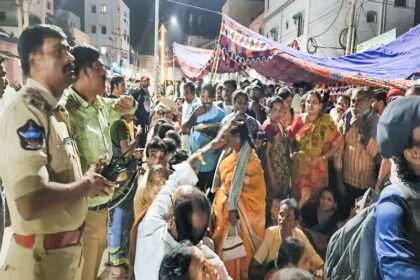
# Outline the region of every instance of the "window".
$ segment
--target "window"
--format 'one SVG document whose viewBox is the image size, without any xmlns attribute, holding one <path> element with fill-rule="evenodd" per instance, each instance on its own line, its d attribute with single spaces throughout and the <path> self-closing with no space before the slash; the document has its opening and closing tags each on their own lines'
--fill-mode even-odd
<svg viewBox="0 0 420 280">
<path fill-rule="evenodd" d="M 47 9 L 50 10 L 51 10 L 51 3 L 49 0 L 47 3 Z"/>
<path fill-rule="evenodd" d="M 0 21 L 6 21 L 7 17 L 7 13 L 3 11 L 0 11 Z"/>
<path fill-rule="evenodd" d="M 407 3 L 406 2 L 408 1 L 404 0 L 395 0 L 394 5 L 396 7 L 406 7 Z"/>
<path fill-rule="evenodd" d="M 289 20 L 287 20 L 286 23 L 286 31 L 289 27 Z"/>
<path fill-rule="evenodd" d="M 131 36 L 127 35 L 127 40 L 128 44 L 130 41 L 130 37 Z"/>
<path fill-rule="evenodd" d="M 293 16 L 294 22 L 296 26 L 297 24 L 297 37 L 300 37 L 304 32 L 304 21 L 303 14 L 302 12 Z"/>
<path fill-rule="evenodd" d="M 124 29 L 124 35 L 123 33 L 124 41 L 128 40 L 127 39 L 127 33 Z"/>
<path fill-rule="evenodd" d="M 91 8 L 91 13 L 96 14 L 96 5 L 92 5 Z"/>
<path fill-rule="evenodd" d="M 377 22 L 377 13 L 374 11 L 368 11 L 366 14 L 366 19 L 367 23 L 373 23 Z"/>
<path fill-rule="evenodd" d="M 266 10 L 268 10 L 270 5 L 270 0 L 266 0 Z"/>
<path fill-rule="evenodd" d="M 124 23 L 127 23 L 128 19 L 127 18 L 127 14 L 125 11 L 123 14 L 123 19 Z"/>
<path fill-rule="evenodd" d="M 93 25 L 91 27 L 91 32 L 92 34 L 96 34 L 96 27 L 97 26 Z"/>
<path fill-rule="evenodd" d="M 278 40 L 278 28 L 276 27 L 272 28 L 270 31 L 270 35 L 273 40 L 276 41 Z"/>
<path fill-rule="evenodd" d="M 102 4 L 104 5 L 101 5 L 101 13 L 104 14 L 107 12 L 107 8 L 106 5 Z"/>
<path fill-rule="evenodd" d="M 106 35 L 106 26 L 101 26 L 101 33 L 105 35 Z"/>
</svg>

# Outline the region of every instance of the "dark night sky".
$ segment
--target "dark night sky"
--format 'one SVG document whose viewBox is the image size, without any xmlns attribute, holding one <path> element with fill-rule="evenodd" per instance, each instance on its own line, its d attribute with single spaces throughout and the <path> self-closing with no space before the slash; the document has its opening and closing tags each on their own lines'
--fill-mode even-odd
<svg viewBox="0 0 420 280">
<path fill-rule="evenodd" d="M 178 21 L 178 25 L 173 25 L 168 23 L 164 25 L 168 31 L 170 43 L 174 41 L 183 44 L 186 40 L 185 35 L 193 32 L 197 35 L 203 35 L 215 38 L 219 31 L 221 19 L 219 15 L 187 7 L 164 0 L 160 0 L 160 22 L 169 20 L 172 16 L 176 16 Z M 153 53 L 154 29 L 154 0 L 123 0 L 130 9 L 131 19 L 131 43 L 134 48 L 137 48 L 140 53 Z M 83 0 L 55 0 L 55 4 L 56 8 L 63 8 L 71 10 L 82 18 L 82 26 L 83 24 Z M 181 2 L 201 7 L 212 10 L 221 11 L 221 8 L 226 0 L 175 0 Z M 195 30 L 190 30 L 189 21 L 191 12 L 196 18 L 202 16 L 202 25 L 194 24 Z"/>
</svg>

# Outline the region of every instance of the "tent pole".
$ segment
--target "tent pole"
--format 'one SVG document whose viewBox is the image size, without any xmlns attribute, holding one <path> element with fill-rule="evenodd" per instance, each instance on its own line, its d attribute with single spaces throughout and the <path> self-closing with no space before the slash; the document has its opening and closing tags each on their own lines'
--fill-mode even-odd
<svg viewBox="0 0 420 280">
<path fill-rule="evenodd" d="M 211 79 L 211 80 L 212 85 L 214 82 L 218 67 L 220 58 L 219 48 L 217 47 L 215 51 L 216 53 L 216 60 L 214 65 L 213 66 L 214 69 L 212 70 Z"/>
<path fill-rule="evenodd" d="M 351 11 L 349 19 L 349 26 L 348 30 L 346 46 L 346 50 L 345 55 L 349 55 L 353 53 L 354 43 L 354 38 L 355 20 L 355 16 L 357 0 L 351 0 Z"/>
</svg>

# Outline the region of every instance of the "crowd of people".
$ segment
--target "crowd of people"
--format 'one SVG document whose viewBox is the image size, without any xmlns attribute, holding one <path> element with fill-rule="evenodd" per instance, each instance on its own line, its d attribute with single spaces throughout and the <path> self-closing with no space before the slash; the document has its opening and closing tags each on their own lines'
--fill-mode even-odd
<svg viewBox="0 0 420 280">
<path fill-rule="evenodd" d="M 420 246 L 413 236 L 420 231 L 418 214 L 401 194 L 386 186 L 408 181 L 419 190 L 420 160 L 418 148 L 420 141 L 420 86 L 415 86 L 407 90 L 349 86 L 336 90 L 262 83 L 259 79 L 226 80 L 216 84 L 189 81 L 185 78 L 156 94 L 149 93 L 150 79 L 146 76 L 128 80 L 121 76 L 108 77 L 97 49 L 87 45 L 69 47 L 62 31 L 54 25 L 36 25 L 23 30 L 18 48 L 22 69 L 27 81 L 18 92 L 2 83 L 0 117 L 0 172 L 4 196 L 5 228 L 12 232 L 12 239 L 3 238 L 2 254 L 7 254 L 0 270 L 0 279 L 97 279 L 104 251 L 113 277 L 144 279 L 323 279 L 329 238 L 361 210 L 360 199 L 369 188 L 381 194 L 377 205 L 375 242 L 371 246 L 376 258 L 377 277 L 381 279 L 414 279 L 420 275 Z M 7 71 L 0 62 L 0 74 Z"/>
</svg>

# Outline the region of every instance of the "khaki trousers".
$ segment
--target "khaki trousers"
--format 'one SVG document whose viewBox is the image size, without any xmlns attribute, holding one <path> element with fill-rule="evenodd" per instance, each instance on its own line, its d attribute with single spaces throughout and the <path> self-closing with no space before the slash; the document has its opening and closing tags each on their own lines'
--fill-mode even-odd
<svg viewBox="0 0 420 280">
<path fill-rule="evenodd" d="M 5 263 L 0 269 L 0 279 L 15 280 L 55 280 L 59 279 L 66 280 L 75 280 L 80 273 L 82 260 L 82 247 L 80 244 L 63 248 L 45 251 L 43 247 L 43 235 L 36 235 L 34 247 L 31 249 L 24 248 L 19 245 L 12 239 L 7 253 Z"/>
<path fill-rule="evenodd" d="M 108 217 L 108 209 L 96 211 L 90 210 L 88 211 L 86 220 L 85 229 L 83 236 L 83 252 L 84 262 L 83 266 L 81 280 L 96 280 L 98 277 L 98 273 L 104 251 L 106 249 L 107 239 L 107 233 L 108 225 L 107 227 Z"/>
</svg>

